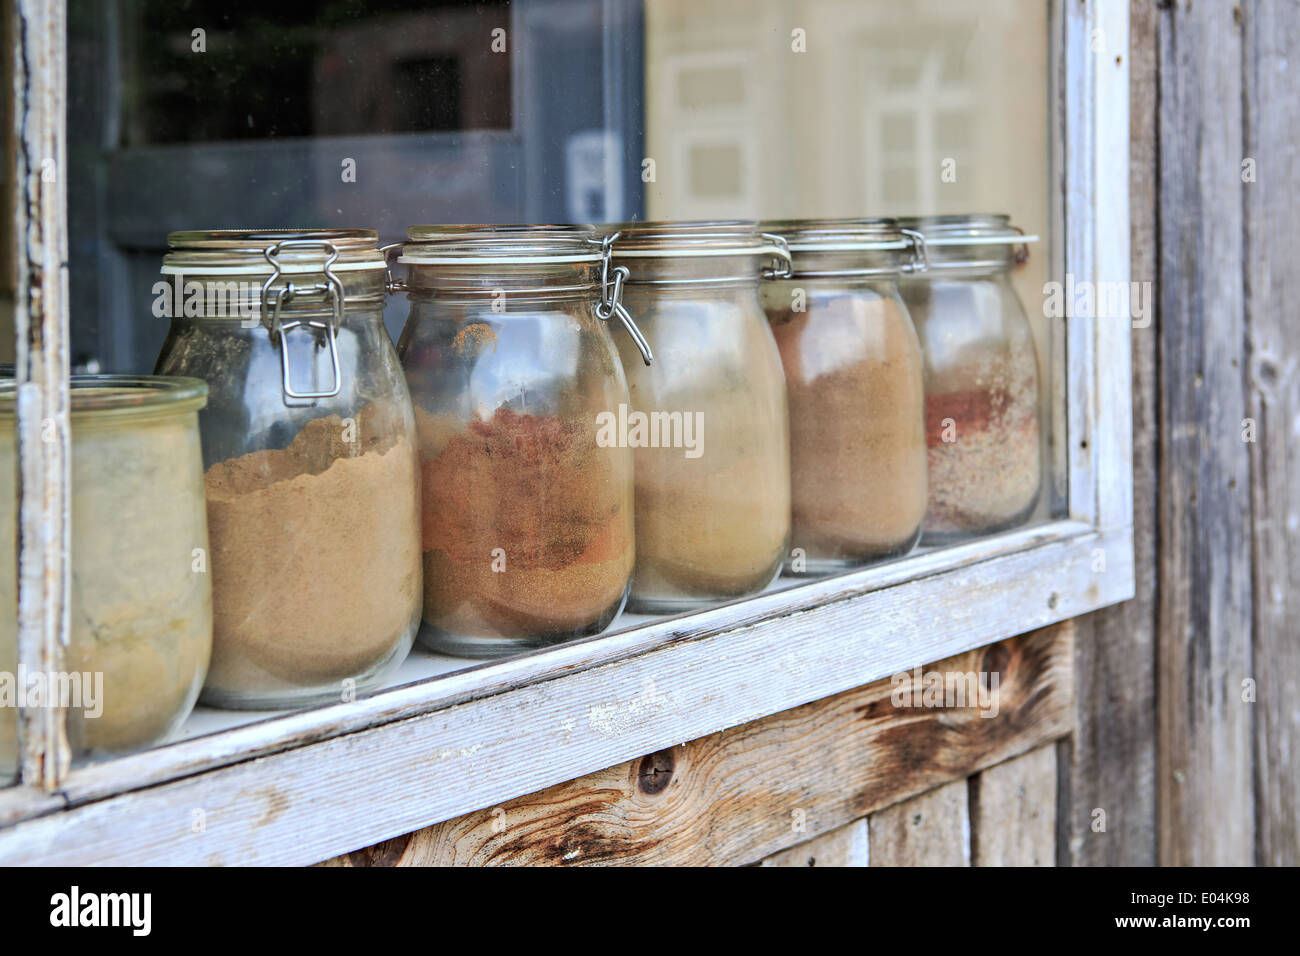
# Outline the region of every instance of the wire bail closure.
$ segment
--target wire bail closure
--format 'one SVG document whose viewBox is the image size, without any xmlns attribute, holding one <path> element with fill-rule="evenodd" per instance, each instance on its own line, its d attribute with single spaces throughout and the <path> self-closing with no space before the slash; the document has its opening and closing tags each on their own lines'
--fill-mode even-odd
<svg viewBox="0 0 1300 956">
<path fill-rule="evenodd" d="M 408 288 L 405 280 L 400 280 L 393 277 L 391 260 L 390 255 L 393 250 L 402 250 L 407 242 L 400 241 L 382 246 L 378 250 L 385 260 L 385 290 L 388 295 L 407 292 Z"/>
<path fill-rule="evenodd" d="M 1020 243 L 1013 255 L 1015 265 L 1021 265 L 1028 261 L 1030 255 L 1028 241 Z M 1013 229 L 1023 237 L 1025 234 L 1023 228 L 1012 226 Z"/>
<path fill-rule="evenodd" d="M 284 240 L 264 249 L 263 255 L 274 271 L 262 285 L 261 300 L 263 315 L 270 309 L 269 319 L 264 319 L 274 341 L 278 341 L 281 357 L 283 392 L 288 399 L 311 400 L 336 397 L 341 391 L 341 370 L 336 336 L 343 320 L 344 290 L 341 279 L 330 269 L 339 256 L 338 248 L 330 241 L 297 239 Z M 286 339 L 287 333 L 300 327 L 325 331 L 334 382 L 330 390 L 298 392 L 292 386 L 291 364 Z M 322 269 L 326 282 L 297 288 L 292 281 L 286 282 L 269 304 L 268 297 L 272 286 L 283 274 L 282 266 L 277 257 L 285 248 L 318 248 L 328 254 Z M 332 298 L 332 321 L 306 318 L 281 321 L 282 308 L 298 296 L 323 294 L 327 302 Z"/>
<path fill-rule="evenodd" d="M 765 279 L 784 279 L 791 278 L 794 274 L 792 256 L 786 238 L 780 235 L 771 233 L 761 233 L 762 238 L 773 244 L 773 248 L 769 250 L 778 262 L 778 266 L 766 266 L 761 269 L 761 276 Z"/>
<path fill-rule="evenodd" d="M 911 259 L 904 271 L 909 273 L 920 271 L 928 271 L 929 265 L 927 245 L 923 234 L 917 231 L 905 228 L 898 229 L 908 240 Z"/>
<path fill-rule="evenodd" d="M 615 232 L 601 239 L 601 254 L 600 299 L 595 308 L 596 317 L 606 322 L 616 316 L 636 344 L 646 366 L 652 365 L 653 355 L 650 345 L 622 303 L 623 286 L 630 274 L 630 270 L 624 266 L 611 267 L 612 251 L 613 244 L 622 233 Z"/>
</svg>

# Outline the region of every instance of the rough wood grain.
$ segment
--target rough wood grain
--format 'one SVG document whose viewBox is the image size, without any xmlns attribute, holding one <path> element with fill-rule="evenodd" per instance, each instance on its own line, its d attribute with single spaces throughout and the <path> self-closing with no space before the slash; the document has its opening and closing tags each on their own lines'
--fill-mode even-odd
<svg viewBox="0 0 1300 956">
<path fill-rule="evenodd" d="M 1156 354 L 1163 317 L 1154 314 L 1132 330 L 1133 481 L 1136 594 L 1133 600 L 1080 619 L 1076 646 L 1077 727 L 1069 752 L 1072 760 L 1059 768 L 1065 776 L 1068 806 L 1060 807 L 1064 861 L 1074 865 L 1117 866 L 1151 866 L 1156 862 L 1155 733 L 1155 613 L 1157 560 L 1155 526 L 1158 497 L 1156 466 L 1158 385 Z M 1144 301 L 1153 305 L 1157 268 L 1157 145 L 1156 128 L 1158 8 L 1148 0 L 1132 0 L 1130 26 L 1130 179 L 1131 279 L 1145 285 Z M 1097 832 L 1092 826 L 1096 809 L 1106 811 L 1106 830 Z"/>
<path fill-rule="evenodd" d="M 762 860 L 760 865 L 764 867 L 864 867 L 869 865 L 869 834 L 868 821 L 864 818 L 786 850 L 777 853 Z"/>
<path fill-rule="evenodd" d="M 926 671 L 999 673 L 998 713 L 986 718 L 973 708 L 899 708 L 891 702 L 892 682 L 882 681 L 724 731 L 411 834 L 382 848 L 348 855 L 350 864 L 395 863 L 402 865 L 485 864 L 731 864 L 752 862 L 831 831 L 900 800 L 954 780 L 1068 733 L 1073 719 L 1071 626 L 1065 623 L 928 666 Z"/>
<path fill-rule="evenodd" d="M 63 0 L 16 0 L 4 10 L 11 17 L 13 80 L 5 95 L 11 100 L 16 146 L 14 228 L 16 252 L 15 334 L 16 432 L 19 457 L 18 548 L 18 662 L 29 674 L 62 672 L 62 641 L 68 632 L 69 534 L 68 484 L 69 480 L 67 225 L 65 183 L 65 5 Z M 22 708 L 18 718 L 22 782 L 53 791 L 70 764 L 62 709 L 54 707 Z"/>
<path fill-rule="evenodd" d="M 1167 328 L 1159 340 L 1162 392 L 1159 425 L 1161 475 L 1159 605 L 1159 858 L 1163 864 L 1251 864 L 1254 830 L 1251 706 L 1242 701 L 1242 680 L 1251 677 L 1250 451 L 1241 436 L 1246 416 L 1242 260 L 1242 42 L 1239 10 L 1229 3 L 1178 0 L 1163 7 L 1159 35 L 1160 313 Z"/>
<path fill-rule="evenodd" d="M 873 814 L 869 819 L 870 855 L 872 866 L 969 866 L 971 861 L 970 848 L 970 820 L 968 814 L 968 794 L 966 781 L 956 781 Z"/>
<path fill-rule="evenodd" d="M 1256 0 L 1241 6 L 1245 31 L 1244 96 L 1245 156 L 1255 162 L 1255 181 L 1245 183 L 1245 301 L 1249 355 L 1249 411 L 1257 430 L 1256 441 L 1248 446 L 1251 455 L 1254 559 L 1254 624 L 1253 671 L 1258 701 L 1254 704 L 1256 864 L 1300 866 L 1300 639 L 1300 470 L 1300 251 L 1300 224 L 1295 200 L 1300 194 L 1300 152 L 1296 133 L 1300 125 L 1300 5 L 1282 0 Z"/>
<path fill-rule="evenodd" d="M 971 860 L 974 866 L 1054 866 L 1056 861 L 1057 805 L 1057 754 L 1055 745 L 1045 745 L 1021 756 L 990 768 L 970 778 Z"/>
</svg>

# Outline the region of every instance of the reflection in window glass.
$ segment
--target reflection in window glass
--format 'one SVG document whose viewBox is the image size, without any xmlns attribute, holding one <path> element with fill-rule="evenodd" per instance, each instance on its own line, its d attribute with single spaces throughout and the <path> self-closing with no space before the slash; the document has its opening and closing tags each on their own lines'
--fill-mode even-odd
<svg viewBox="0 0 1300 956">
<path fill-rule="evenodd" d="M 341 0 L 311 5 L 277 5 L 258 0 L 126 0 L 120 19 L 123 145 L 257 139 L 298 136 L 509 128 L 511 119 L 510 59 L 491 50 L 491 31 L 510 27 L 507 2 L 431 3 L 426 0 Z"/>
<path fill-rule="evenodd" d="M 641 4 L 624 0 L 347 0 L 286 4 L 250 0 L 69 0 L 69 187 L 73 365 L 81 370 L 150 371 L 167 329 L 152 313 L 153 288 L 169 230 L 242 227 L 370 227 L 392 242 L 414 223 L 616 220 L 641 216 L 643 89 Z M 405 302 L 395 297 L 385 315 L 391 332 L 399 330 Z M 718 187 L 706 163 L 705 191 Z"/>
</svg>

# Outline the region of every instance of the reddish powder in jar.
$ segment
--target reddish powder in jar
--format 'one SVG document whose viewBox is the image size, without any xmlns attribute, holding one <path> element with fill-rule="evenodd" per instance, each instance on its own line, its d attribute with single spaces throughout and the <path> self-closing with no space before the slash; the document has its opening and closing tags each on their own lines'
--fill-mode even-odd
<svg viewBox="0 0 1300 956">
<path fill-rule="evenodd" d="M 1037 501 L 1041 480 L 1040 434 L 1037 407 L 1037 380 L 1035 375 L 1000 376 L 989 385 L 926 395 L 926 430 L 929 466 L 930 494 L 925 530 L 927 538 L 961 537 L 999 530 L 1025 519 Z"/>
<path fill-rule="evenodd" d="M 464 423 L 449 416 L 418 415 L 422 459 L 423 510 L 422 518 L 426 622 L 448 633 L 489 637 L 534 637 L 580 630 L 590 626 L 624 596 L 634 560 L 631 505 L 630 457 L 620 450 L 597 447 L 593 422 L 522 414 L 501 407 L 490 419 Z"/>
</svg>

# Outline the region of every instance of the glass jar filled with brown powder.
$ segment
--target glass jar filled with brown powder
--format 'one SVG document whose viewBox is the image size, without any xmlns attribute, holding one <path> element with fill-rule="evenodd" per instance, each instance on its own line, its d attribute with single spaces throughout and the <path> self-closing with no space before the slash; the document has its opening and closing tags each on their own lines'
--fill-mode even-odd
<svg viewBox="0 0 1300 956">
<path fill-rule="evenodd" d="M 373 230 L 358 230 L 181 232 L 171 234 L 156 309 L 171 315 L 171 327 L 157 365 L 158 372 L 196 376 L 210 383 L 210 404 L 200 417 L 214 598 L 213 655 L 202 700 L 215 706 L 259 709 L 341 701 L 375 688 L 410 649 L 420 615 L 418 476 L 412 408 L 397 355 L 381 320 L 386 294 L 386 263 Z"/>
<path fill-rule="evenodd" d="M 903 220 L 905 225 L 924 234 L 929 266 L 924 274 L 908 278 L 900 284 L 921 341 L 926 377 L 926 433 L 929 467 L 929 503 L 923 538 L 925 544 L 951 543 L 1006 529 L 1024 522 L 1033 512 L 1041 490 L 1044 462 L 1039 360 L 1028 318 L 1010 280 L 1011 266 L 1026 259 L 1028 238 L 1003 215 L 968 215 Z"/>
<path fill-rule="evenodd" d="M 757 295 L 760 273 L 788 270 L 788 257 L 780 242 L 761 235 L 753 222 L 641 222 L 622 225 L 614 249 L 614 261 L 630 269 L 623 301 L 656 348 L 657 362 L 646 368 L 629 342 L 619 341 L 632 399 L 616 421 L 618 438 L 636 450 L 636 565 L 631 603 L 638 610 L 661 613 L 688 610 L 760 591 L 779 574 L 790 533 L 790 458 L 785 384 L 778 352 Z"/>
<path fill-rule="evenodd" d="M 632 451 L 608 435 L 607 419 L 628 403 L 627 384 L 607 321 L 619 319 L 643 346 L 639 333 L 622 312 L 605 245 L 585 226 L 412 226 L 399 262 L 406 266 L 410 314 L 398 346 L 416 408 L 423 487 L 424 620 L 419 639 L 431 649 L 462 656 L 489 657 L 596 633 L 607 627 L 624 606 L 633 565 Z"/>
<path fill-rule="evenodd" d="M 212 608 L 198 419 L 208 389 L 197 379 L 150 376 L 79 375 L 71 379 L 70 542 L 71 576 L 69 630 L 61 677 L 28 675 L 15 681 L 17 659 L 15 391 L 12 380 L 0 384 L 0 785 L 11 777 L 16 766 L 17 692 L 34 706 L 66 705 L 68 737 L 75 759 L 97 759 L 145 748 L 169 738 L 191 712 L 207 671 L 212 637 Z"/>
<path fill-rule="evenodd" d="M 916 269 L 924 260 L 919 236 L 903 231 L 893 220 L 793 220 L 764 222 L 763 228 L 786 239 L 793 259 L 793 276 L 763 282 L 760 293 L 784 366 L 790 405 L 793 526 L 787 570 L 797 574 L 827 573 L 908 553 L 918 540 L 926 506 L 926 470 L 921 353 L 915 330 L 898 290 L 898 274 Z"/>
</svg>

